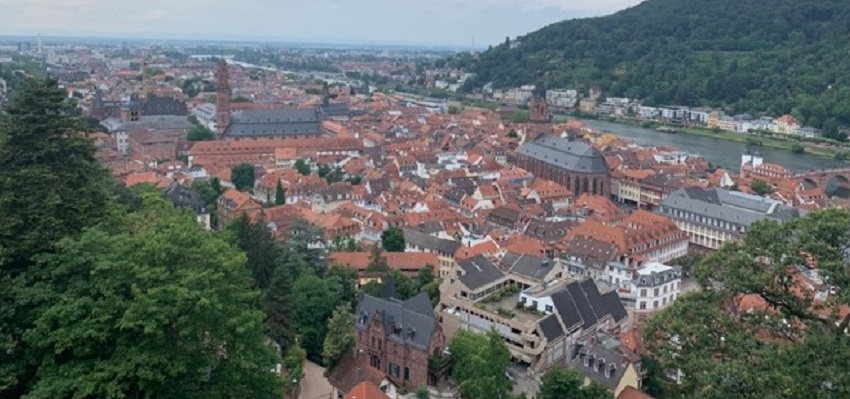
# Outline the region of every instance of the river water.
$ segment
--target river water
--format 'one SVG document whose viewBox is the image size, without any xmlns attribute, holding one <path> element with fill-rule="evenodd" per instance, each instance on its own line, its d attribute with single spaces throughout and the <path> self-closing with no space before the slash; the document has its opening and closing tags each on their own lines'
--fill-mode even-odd
<svg viewBox="0 0 850 399">
<path fill-rule="evenodd" d="M 680 150 L 699 155 L 714 165 L 731 170 L 737 171 L 740 166 L 742 152 L 746 150 L 747 144 L 701 136 L 682 133 L 675 134 L 662 133 L 655 130 L 634 126 L 594 120 L 579 119 L 593 129 L 612 132 L 622 138 L 630 140 L 640 145 L 653 146 L 666 146 L 675 147 Z M 763 155 L 765 163 L 772 163 L 781 165 L 793 171 L 802 171 L 843 166 L 847 165 L 833 159 L 806 154 L 792 154 L 789 150 L 761 147 L 757 147 L 752 149 L 759 152 Z"/>
</svg>

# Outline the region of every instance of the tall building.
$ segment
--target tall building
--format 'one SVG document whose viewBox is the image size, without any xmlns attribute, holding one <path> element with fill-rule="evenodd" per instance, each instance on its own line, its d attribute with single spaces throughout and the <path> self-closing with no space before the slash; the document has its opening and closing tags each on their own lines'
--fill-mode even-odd
<svg viewBox="0 0 850 399">
<path fill-rule="evenodd" d="M 217 81 L 216 108 L 216 133 L 219 139 L 223 138 L 224 133 L 230 124 L 231 109 L 230 105 L 231 97 L 231 91 L 229 79 L 228 65 L 226 59 L 222 58 L 218 62 Z"/>
<path fill-rule="evenodd" d="M 516 165 L 540 178 L 553 181 L 566 187 L 577 197 L 585 193 L 610 197 L 611 188 L 611 179 L 609 169 L 604 156 L 589 144 L 581 141 L 572 141 L 549 134 L 543 134 L 528 142 L 518 149 L 516 153 Z"/>
<path fill-rule="evenodd" d="M 550 123 L 551 121 L 546 100 L 546 93 L 547 91 L 544 83 L 540 80 L 535 86 L 532 96 L 530 107 L 531 108 L 530 119 L 531 123 Z"/>
</svg>

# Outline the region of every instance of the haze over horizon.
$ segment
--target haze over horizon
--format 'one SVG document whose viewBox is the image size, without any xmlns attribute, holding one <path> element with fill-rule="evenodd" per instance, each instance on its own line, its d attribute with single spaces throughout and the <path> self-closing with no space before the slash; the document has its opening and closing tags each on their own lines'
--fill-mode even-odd
<svg viewBox="0 0 850 399">
<path fill-rule="evenodd" d="M 0 35 L 31 36 L 39 34 L 47 36 L 80 36 L 148 39 L 306 41 L 348 44 L 404 44 L 470 46 L 474 37 L 478 50 L 503 41 L 507 36 L 516 37 L 565 19 L 605 15 L 638 4 L 642 0 L 435 0 L 428 2 L 405 0 L 365 0 L 354 2 L 339 0 L 315 0 L 306 2 L 262 0 L 223 1 L 219 0 L 139 0 L 0 0 Z"/>
</svg>

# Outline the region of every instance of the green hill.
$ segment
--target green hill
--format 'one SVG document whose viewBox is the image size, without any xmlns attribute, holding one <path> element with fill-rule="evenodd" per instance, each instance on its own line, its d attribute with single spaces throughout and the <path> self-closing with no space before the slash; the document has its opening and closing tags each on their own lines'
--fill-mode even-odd
<svg viewBox="0 0 850 399">
<path fill-rule="evenodd" d="M 804 123 L 834 132 L 838 125 L 850 126 L 850 0 L 648 0 L 639 5 L 608 16 L 559 22 L 519 38 L 519 45 L 500 44 L 481 54 L 477 61 L 468 56 L 456 58 L 451 62 L 479 75 L 466 86 L 467 91 L 491 81 L 498 87 L 513 87 L 536 82 L 541 72 L 548 87 L 586 89 L 598 85 L 605 95 L 643 99 L 649 104 L 671 104 L 723 107 L 729 112 L 774 115 L 791 113 Z"/>
</svg>

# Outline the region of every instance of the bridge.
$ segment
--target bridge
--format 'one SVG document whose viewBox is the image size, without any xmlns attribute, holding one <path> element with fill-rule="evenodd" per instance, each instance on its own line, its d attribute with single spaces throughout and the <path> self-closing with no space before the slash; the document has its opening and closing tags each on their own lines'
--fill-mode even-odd
<svg viewBox="0 0 850 399">
<path fill-rule="evenodd" d="M 793 177 L 798 179 L 808 188 L 821 188 L 825 191 L 832 191 L 826 193 L 832 195 L 836 191 L 850 192 L 850 166 L 845 168 L 823 169 L 807 171 L 794 174 Z"/>
</svg>

